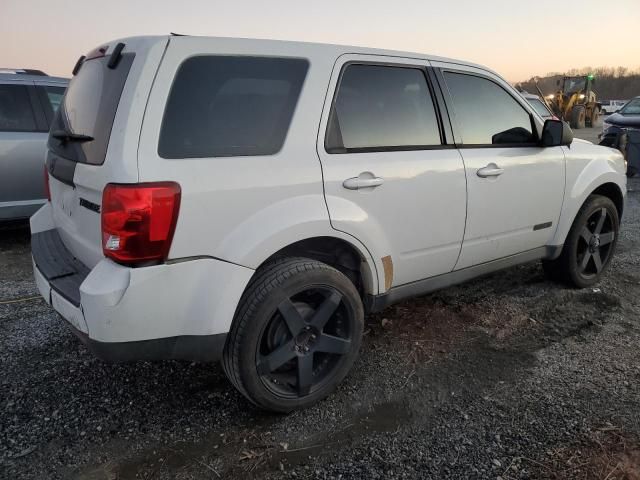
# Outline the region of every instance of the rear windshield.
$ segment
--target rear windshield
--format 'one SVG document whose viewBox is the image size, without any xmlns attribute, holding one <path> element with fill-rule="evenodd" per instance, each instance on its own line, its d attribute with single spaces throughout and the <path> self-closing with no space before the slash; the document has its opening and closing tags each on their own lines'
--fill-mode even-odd
<svg viewBox="0 0 640 480">
<path fill-rule="evenodd" d="M 52 125 L 48 145 L 50 150 L 63 157 L 77 162 L 100 165 L 104 162 L 114 119 L 124 86 L 135 55 L 131 53 L 123 54 L 115 69 L 107 67 L 111 55 L 85 61 L 75 77 L 71 80 L 61 105 L 57 112 Z M 57 132 L 63 132 L 90 137 L 90 140 L 76 141 L 72 140 L 62 141 L 54 136 Z"/>
<path fill-rule="evenodd" d="M 308 62 L 303 59 L 241 56 L 197 56 L 185 60 L 178 70 L 168 98 L 161 129 L 158 150 L 160 156 L 168 159 L 214 157 L 269 155 L 275 154 L 282 148 L 308 68 Z"/>
</svg>

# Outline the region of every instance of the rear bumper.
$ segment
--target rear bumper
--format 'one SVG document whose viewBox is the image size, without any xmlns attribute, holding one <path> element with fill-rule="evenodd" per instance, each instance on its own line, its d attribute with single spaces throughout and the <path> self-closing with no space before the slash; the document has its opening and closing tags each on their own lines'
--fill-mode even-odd
<svg viewBox="0 0 640 480">
<path fill-rule="evenodd" d="M 99 357 L 109 361 L 180 359 L 199 361 L 214 361 L 219 358 L 239 300 L 254 270 L 211 258 L 200 258 L 140 268 L 128 268 L 104 258 L 91 270 L 80 262 L 66 249 L 55 228 L 44 230 L 37 225 L 50 205 L 45 205 L 32 219 L 32 249 L 35 279 L 41 295 L 70 325 L 76 334 L 89 349 Z"/>
<path fill-rule="evenodd" d="M 198 336 L 181 336 L 129 342 L 102 342 L 91 339 L 87 334 L 77 329 L 70 323 L 71 330 L 86 347 L 97 357 L 108 363 L 118 363 L 136 361 L 149 361 L 175 359 L 202 362 L 215 362 L 220 360 L 226 340 L 226 333 Z"/>
</svg>

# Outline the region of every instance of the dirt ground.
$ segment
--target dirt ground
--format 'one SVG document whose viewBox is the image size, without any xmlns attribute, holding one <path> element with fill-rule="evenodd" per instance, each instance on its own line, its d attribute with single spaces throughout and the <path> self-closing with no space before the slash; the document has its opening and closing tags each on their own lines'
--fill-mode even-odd
<svg viewBox="0 0 640 480">
<path fill-rule="evenodd" d="M 576 291 L 546 280 L 538 263 L 518 267 L 388 308 L 380 314 L 369 316 L 362 352 L 353 372 L 330 398 L 305 411 L 281 417 L 256 411 L 233 389 L 218 366 L 176 362 L 141 363 L 109 366 L 92 357 L 44 302 L 38 298 L 31 271 L 28 230 L 22 228 L 0 231 L 0 478 L 15 479 L 69 478 L 84 479 L 353 478 L 640 479 L 640 254 L 640 180 L 631 180 L 617 255 L 606 277 L 594 288 Z"/>
</svg>

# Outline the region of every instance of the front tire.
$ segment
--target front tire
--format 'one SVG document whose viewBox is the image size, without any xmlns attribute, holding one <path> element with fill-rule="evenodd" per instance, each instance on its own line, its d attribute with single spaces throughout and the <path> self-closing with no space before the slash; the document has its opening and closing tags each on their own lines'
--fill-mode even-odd
<svg viewBox="0 0 640 480">
<path fill-rule="evenodd" d="M 329 395 L 348 373 L 358 355 L 364 323 L 364 311 L 360 295 L 352 282 L 343 274 L 329 265 L 307 258 L 291 258 L 277 260 L 260 269 L 241 298 L 223 354 L 223 369 L 232 383 L 243 395 L 260 408 L 282 413 L 307 407 Z"/>
<path fill-rule="evenodd" d="M 591 195 L 581 208 L 576 217 L 563 247 L 562 253 L 558 259 L 543 262 L 544 271 L 550 278 L 563 281 L 578 288 L 585 288 L 598 282 L 610 263 L 617 244 L 619 232 L 619 218 L 617 209 L 609 198 L 599 195 Z"/>
<path fill-rule="evenodd" d="M 600 111 L 596 106 L 593 107 L 591 118 L 590 121 L 590 125 L 592 128 L 601 127 L 602 125 Z"/>
<path fill-rule="evenodd" d="M 586 120 L 586 108 L 582 105 L 577 105 L 572 108 L 571 113 L 571 118 L 570 125 L 572 129 L 581 129 L 585 128 Z"/>
</svg>

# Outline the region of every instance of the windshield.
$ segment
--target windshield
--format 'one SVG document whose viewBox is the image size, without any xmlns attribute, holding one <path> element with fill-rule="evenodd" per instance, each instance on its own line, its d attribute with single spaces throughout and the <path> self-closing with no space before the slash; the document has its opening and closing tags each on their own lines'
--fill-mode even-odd
<svg viewBox="0 0 640 480">
<path fill-rule="evenodd" d="M 640 115 L 640 97 L 632 100 L 627 103 L 619 112 L 623 115 Z"/>
<path fill-rule="evenodd" d="M 546 106 L 540 99 L 536 98 L 527 98 L 527 100 L 538 114 L 544 118 L 552 116 L 551 115 L 551 113 Z"/>
<path fill-rule="evenodd" d="M 123 89 L 134 58 L 134 53 L 123 54 L 116 68 L 108 68 L 111 55 L 85 61 L 76 75 L 71 81 L 53 122 L 48 146 L 51 151 L 71 161 L 101 165 L 104 161 L 114 119 Z M 73 138 L 82 138 L 82 143 L 68 140 Z M 67 141 L 60 141 L 61 137 Z"/>
<path fill-rule="evenodd" d="M 585 78 L 566 78 L 564 85 L 564 91 L 567 93 L 573 93 L 584 89 L 585 83 Z"/>
</svg>

